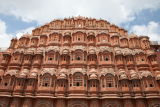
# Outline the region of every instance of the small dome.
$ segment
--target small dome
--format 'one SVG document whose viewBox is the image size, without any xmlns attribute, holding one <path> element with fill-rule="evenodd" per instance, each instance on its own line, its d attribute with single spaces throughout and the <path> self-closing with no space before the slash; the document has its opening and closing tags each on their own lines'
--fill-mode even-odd
<svg viewBox="0 0 160 107">
<path fill-rule="evenodd" d="M 63 73 L 61 74 L 60 75 L 58 79 L 66 79 L 66 75 Z"/>
<path fill-rule="evenodd" d="M 120 74 L 120 79 L 123 80 L 123 79 L 127 79 L 129 78 L 125 75 L 127 74 L 122 74 L 121 76 Z"/>
<path fill-rule="evenodd" d="M 36 78 L 37 77 L 37 73 L 35 72 L 33 72 L 30 74 L 30 78 Z"/>
<path fill-rule="evenodd" d="M 22 72 L 27 74 L 28 72 L 29 74 L 29 70 L 27 69 L 23 69 L 23 71 Z"/>
<path fill-rule="evenodd" d="M 156 76 L 157 80 L 160 80 L 160 74 L 159 74 Z"/>
<path fill-rule="evenodd" d="M 23 73 L 20 73 L 19 77 L 21 78 L 25 78 L 27 75 L 26 74 L 22 72 Z"/>
<path fill-rule="evenodd" d="M 90 77 L 90 79 L 97 79 L 97 75 L 95 74 L 91 74 Z"/>
</svg>

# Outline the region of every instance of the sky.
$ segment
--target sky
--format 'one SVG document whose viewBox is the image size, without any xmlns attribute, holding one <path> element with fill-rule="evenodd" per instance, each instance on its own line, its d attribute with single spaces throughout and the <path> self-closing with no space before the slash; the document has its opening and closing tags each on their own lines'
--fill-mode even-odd
<svg viewBox="0 0 160 107">
<path fill-rule="evenodd" d="M 33 29 L 37 27 L 47 23 L 55 19 L 62 19 L 68 17 L 82 16 L 95 18 L 99 19 L 101 18 L 126 29 L 129 33 L 133 33 L 138 35 L 142 35 L 149 36 L 151 41 L 160 41 L 160 0 L 0 0 L 0 47 L 8 47 L 11 39 L 16 37 L 19 38 L 25 33 L 31 33 Z"/>
</svg>

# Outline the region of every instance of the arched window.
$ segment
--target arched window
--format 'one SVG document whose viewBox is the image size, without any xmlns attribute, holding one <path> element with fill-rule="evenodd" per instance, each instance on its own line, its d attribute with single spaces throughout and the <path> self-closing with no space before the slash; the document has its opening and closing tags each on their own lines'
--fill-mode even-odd
<svg viewBox="0 0 160 107">
<path fill-rule="evenodd" d="M 12 86 L 14 83 L 14 78 L 16 77 L 12 76 L 12 77 L 9 75 L 8 75 L 4 77 L 2 83 L 2 85 L 6 87 L 7 86 Z"/>
<path fill-rule="evenodd" d="M 76 52 L 75 55 L 75 60 L 77 60 L 78 61 L 83 60 L 83 53 L 81 52 Z"/>
<path fill-rule="evenodd" d="M 79 73 L 75 73 L 77 74 L 74 74 L 73 79 L 73 85 L 76 86 L 82 86 L 83 80 L 83 75 Z"/>
<path fill-rule="evenodd" d="M 41 79 L 42 79 L 42 86 L 45 87 L 49 87 L 50 86 L 51 76 L 49 74 L 45 74 Z"/>
<path fill-rule="evenodd" d="M 107 75 L 106 76 L 106 87 L 110 88 L 108 87 L 114 87 L 115 85 L 115 79 L 113 75 L 109 74 Z"/>
</svg>

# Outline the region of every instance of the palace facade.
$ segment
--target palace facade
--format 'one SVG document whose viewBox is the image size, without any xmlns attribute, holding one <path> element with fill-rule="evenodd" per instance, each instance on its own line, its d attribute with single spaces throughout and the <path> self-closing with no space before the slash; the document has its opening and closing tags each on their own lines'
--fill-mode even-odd
<svg viewBox="0 0 160 107">
<path fill-rule="evenodd" d="M 2 54 L 0 62 L 0 107 L 160 107 L 160 69 L 156 57 L 157 56 L 151 45 L 149 37 L 145 36 L 138 36 L 134 34 L 128 34 L 126 30 L 104 20 L 82 17 L 75 17 L 71 18 L 67 18 L 62 20 L 58 19 L 44 25 L 33 30 L 31 34 L 25 34 L 19 39 L 15 38 L 11 40 L 10 47 L 5 51 L 0 54 Z"/>
</svg>

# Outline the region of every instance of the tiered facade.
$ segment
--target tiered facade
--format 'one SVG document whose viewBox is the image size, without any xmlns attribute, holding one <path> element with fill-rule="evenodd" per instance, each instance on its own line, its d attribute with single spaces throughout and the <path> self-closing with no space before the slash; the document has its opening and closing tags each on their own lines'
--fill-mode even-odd
<svg viewBox="0 0 160 107">
<path fill-rule="evenodd" d="M 127 31 L 104 20 L 99 20 L 81 17 L 75 17 L 62 20 L 55 20 L 33 30 L 31 35 L 27 34 L 23 35 L 20 39 L 12 39 L 10 47 L 6 51 L 2 53 L 2 58 L 0 62 L 0 107 L 160 107 L 160 69 L 156 60 L 156 55 L 154 51 L 150 46 L 149 38 L 145 36 L 137 36 L 133 34 L 128 35 Z"/>
</svg>

